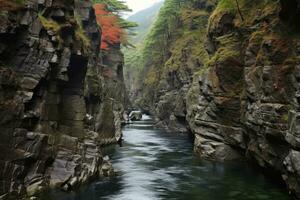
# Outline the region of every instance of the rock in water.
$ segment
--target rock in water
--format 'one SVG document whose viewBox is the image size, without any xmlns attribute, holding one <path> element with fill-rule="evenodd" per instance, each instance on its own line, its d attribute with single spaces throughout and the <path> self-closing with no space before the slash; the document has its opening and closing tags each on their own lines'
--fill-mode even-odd
<svg viewBox="0 0 300 200">
<path fill-rule="evenodd" d="M 142 115 L 141 111 L 132 111 L 129 115 L 130 120 L 133 121 L 140 121 L 142 119 Z"/>
</svg>

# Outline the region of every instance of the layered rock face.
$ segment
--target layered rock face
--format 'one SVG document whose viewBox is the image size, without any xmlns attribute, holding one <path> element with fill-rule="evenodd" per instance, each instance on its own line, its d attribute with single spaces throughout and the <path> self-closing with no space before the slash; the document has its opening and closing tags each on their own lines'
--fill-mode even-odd
<svg viewBox="0 0 300 200">
<path fill-rule="evenodd" d="M 152 113 L 156 118 L 158 125 L 172 131 L 187 132 L 188 126 L 186 119 L 187 110 L 186 109 L 186 97 L 189 89 L 193 81 L 193 76 L 199 69 L 203 67 L 208 57 L 208 55 L 203 46 L 205 35 L 205 28 L 208 22 L 209 15 L 214 5 L 213 1 L 208 1 L 204 0 L 194 1 L 187 0 L 183 4 L 173 1 L 166 1 L 159 15 L 158 23 L 154 25 L 154 30 L 164 29 L 163 33 L 157 32 L 155 36 L 150 35 L 150 40 L 154 40 L 154 45 L 148 50 L 153 54 L 146 62 L 144 69 L 145 78 L 143 84 L 140 98 L 137 102 L 143 109 Z M 151 48 L 159 49 L 157 53 Z M 167 23 L 159 23 L 161 19 Z M 169 13 L 168 9 L 172 9 L 172 13 Z M 165 40 L 159 38 L 166 38 Z"/>
<path fill-rule="evenodd" d="M 88 106 L 91 114 L 95 117 L 92 124 L 94 124 L 93 128 L 96 132 L 101 133 L 98 141 L 103 144 L 106 144 L 118 142 L 121 138 L 121 120 L 124 112 L 124 108 L 128 103 L 124 81 L 123 74 L 124 57 L 120 50 L 120 46 L 117 45 L 102 53 L 102 58 L 101 71 L 99 72 L 94 71 L 88 72 L 88 76 L 94 77 L 87 80 L 93 81 L 99 77 L 99 73 L 101 74 L 101 78 L 100 82 L 102 87 L 101 89 L 96 89 L 93 91 L 98 91 L 97 94 L 90 95 L 89 101 L 91 101 L 91 106 Z M 95 99 L 99 92 L 101 91 L 100 95 Z M 92 85 L 96 87 L 95 83 L 94 81 Z"/>
<path fill-rule="evenodd" d="M 151 57 L 156 58 L 153 62 L 147 61 L 145 65 L 146 76 L 140 96 L 140 106 L 153 113 L 164 127 L 182 131 L 189 129 L 195 136 L 195 152 L 204 158 L 222 161 L 239 159 L 246 157 L 256 162 L 262 167 L 273 170 L 284 179 L 290 191 L 300 199 L 300 187 L 299 114 L 299 46 L 300 42 L 299 37 L 299 1 L 293 0 L 284 1 L 268 0 L 247 0 L 191 1 L 187 0 L 180 5 L 177 17 L 167 18 L 161 13 L 159 18 L 163 18 L 167 25 L 163 28 L 156 27 L 153 31 L 165 29 L 164 33 L 156 37 L 166 38 L 162 41 L 151 40 L 156 46 L 161 44 L 159 58 L 154 50 L 149 50 Z M 169 9 L 173 6 L 172 2 L 166 1 L 165 8 Z M 171 13 L 170 9 L 163 12 Z"/>
<path fill-rule="evenodd" d="M 108 168 L 109 164 L 104 160 L 100 150 L 100 145 L 118 141 L 121 137 L 119 116 L 123 109 L 124 97 L 124 90 L 115 90 L 123 86 L 123 59 L 118 47 L 106 53 L 114 56 L 114 60 L 103 54 L 99 50 L 101 35 L 97 25 L 91 3 L 79 0 L 33 0 L 27 2 L 21 9 L 11 12 L 2 12 L 0 18 L 0 130 L 1 134 L 0 147 L 0 195 L 1 199 L 15 199 L 26 194 L 32 196 L 49 187 L 60 187 L 66 190 L 72 189 L 78 185 L 102 174 L 109 174 Z"/>
<path fill-rule="evenodd" d="M 210 55 L 208 63 L 209 68 L 200 74 L 195 76 L 193 85 L 187 98 L 187 120 L 192 131 L 195 135 L 195 151 L 202 157 L 215 160 L 232 160 L 244 156 L 253 159 L 261 166 L 268 169 L 272 169 L 282 176 L 288 187 L 296 197 L 300 198 L 300 185 L 299 116 L 299 54 L 298 23 L 294 18 L 299 15 L 299 6 L 297 1 L 240 1 L 241 15 L 235 9 L 235 5 L 231 8 L 224 7 L 221 0 L 210 18 L 207 36 L 206 48 Z"/>
</svg>

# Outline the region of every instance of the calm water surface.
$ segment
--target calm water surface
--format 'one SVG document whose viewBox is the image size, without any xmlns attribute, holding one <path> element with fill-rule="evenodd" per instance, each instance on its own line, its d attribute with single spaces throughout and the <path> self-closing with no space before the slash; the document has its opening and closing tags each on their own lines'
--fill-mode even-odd
<svg viewBox="0 0 300 200">
<path fill-rule="evenodd" d="M 154 128 L 152 120 L 146 117 L 143 121 L 126 126 L 123 130 L 124 138 L 123 147 L 114 146 L 107 149 L 105 153 L 109 154 L 114 167 L 119 172 L 119 176 L 112 178 L 106 178 L 95 182 L 75 193 L 68 194 L 57 191 L 50 192 L 45 199 L 50 200 L 112 200 L 162 200 L 166 199 L 187 200 L 286 200 L 290 199 L 285 190 L 266 178 L 260 173 L 243 163 L 228 163 L 224 164 L 206 161 L 200 159 L 194 156 L 192 150 L 192 143 L 186 135 L 171 134 Z"/>
</svg>

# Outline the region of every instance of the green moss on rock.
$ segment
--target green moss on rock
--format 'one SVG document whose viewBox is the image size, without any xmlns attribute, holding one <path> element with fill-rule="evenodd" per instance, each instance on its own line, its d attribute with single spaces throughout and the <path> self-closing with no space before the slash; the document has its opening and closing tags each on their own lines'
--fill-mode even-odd
<svg viewBox="0 0 300 200">
<path fill-rule="evenodd" d="M 209 66 L 213 66 L 217 64 L 232 60 L 233 61 L 239 59 L 240 53 L 241 55 L 240 46 L 240 42 L 238 38 L 234 35 L 233 34 L 229 34 L 217 38 L 218 43 L 219 41 L 219 46 L 220 46 L 216 52 L 206 64 Z"/>
</svg>

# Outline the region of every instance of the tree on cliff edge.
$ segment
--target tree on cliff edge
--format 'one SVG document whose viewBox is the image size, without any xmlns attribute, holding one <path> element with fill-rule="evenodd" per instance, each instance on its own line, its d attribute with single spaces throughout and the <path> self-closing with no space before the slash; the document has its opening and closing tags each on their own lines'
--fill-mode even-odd
<svg viewBox="0 0 300 200">
<path fill-rule="evenodd" d="M 98 23 L 102 30 L 102 34 L 101 49 L 109 49 L 109 46 L 122 43 L 125 46 L 131 45 L 128 43 L 126 30 L 137 26 L 137 24 L 123 19 L 121 16 L 121 13 L 131 11 L 128 7 L 123 1 L 115 0 L 93 0 L 96 17 Z"/>
</svg>

